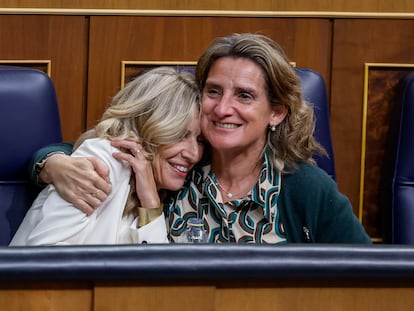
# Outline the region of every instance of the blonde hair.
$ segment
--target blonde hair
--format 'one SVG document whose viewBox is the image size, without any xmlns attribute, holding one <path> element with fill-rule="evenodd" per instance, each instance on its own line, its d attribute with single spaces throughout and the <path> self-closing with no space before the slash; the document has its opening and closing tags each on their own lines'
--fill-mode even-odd
<svg viewBox="0 0 414 311">
<path fill-rule="evenodd" d="M 285 119 L 276 127 L 276 131 L 267 130 L 267 144 L 273 163 L 279 170 L 294 170 L 300 161 L 316 164 L 312 157 L 314 153 L 326 154 L 324 149 L 313 137 L 315 122 L 313 109 L 302 97 L 300 81 L 282 48 L 274 41 L 263 35 L 245 33 L 247 34 L 236 34 L 216 39 L 200 57 L 196 69 L 196 80 L 201 90 L 204 88 L 210 69 L 214 62 L 223 57 L 244 58 L 251 60 L 262 68 L 264 75 L 267 94 L 271 106 L 285 105 L 288 109 L 288 113 Z"/>
<path fill-rule="evenodd" d="M 116 94 L 97 125 L 92 129 L 84 133 L 75 143 L 75 149 L 86 139 L 97 137 L 110 140 L 117 139 L 126 139 L 135 141 L 141 144 L 148 159 L 153 159 L 159 146 L 176 143 L 182 140 L 187 133 L 188 126 L 195 119 L 195 112 L 199 110 L 201 97 L 193 75 L 188 72 L 179 72 L 169 67 L 157 67 L 142 74 L 126 84 L 124 88 Z M 124 215 L 131 214 L 136 216 L 138 212 L 139 200 L 136 194 L 135 181 L 135 175 L 131 171 L 130 186 L 130 191 L 124 211 Z"/>
<path fill-rule="evenodd" d="M 96 137 L 108 139 L 129 139 L 140 143 L 149 157 L 153 157 L 158 146 L 179 142 L 185 135 L 188 125 L 194 120 L 194 111 L 200 107 L 200 95 L 192 74 L 185 72 L 178 72 L 174 69 L 169 67 L 157 67 L 142 74 L 126 84 L 124 88 L 115 95 L 99 122 L 93 129 L 86 132 L 79 138 L 75 145 L 77 146 L 86 139 Z"/>
</svg>

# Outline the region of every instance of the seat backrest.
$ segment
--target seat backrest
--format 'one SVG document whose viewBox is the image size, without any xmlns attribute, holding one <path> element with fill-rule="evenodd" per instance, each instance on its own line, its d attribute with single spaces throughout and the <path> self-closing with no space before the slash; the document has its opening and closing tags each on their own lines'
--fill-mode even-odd
<svg viewBox="0 0 414 311">
<path fill-rule="evenodd" d="M 399 84 L 397 104 L 400 108 L 400 127 L 399 125 L 394 174 L 392 184 L 392 208 L 393 218 L 392 233 L 393 243 L 398 244 L 414 244 L 414 71 L 405 77 Z"/>
<path fill-rule="evenodd" d="M 20 224 L 27 210 L 30 206 L 37 192 L 30 184 L 27 171 L 29 162 L 35 151 L 49 144 L 62 141 L 59 113 L 55 91 L 52 81 L 46 74 L 38 70 L 29 68 L 9 66 L 0 66 L 0 180 L 0 245 L 7 245 Z"/>
<path fill-rule="evenodd" d="M 328 173 L 334 180 L 336 179 L 334 158 L 330 127 L 329 108 L 325 84 L 324 80 L 320 74 L 312 70 L 303 68 L 295 68 L 296 73 L 300 77 L 302 90 L 304 99 L 313 105 L 316 121 L 314 137 L 325 149 L 328 156 L 315 155 L 315 158 L 317 165 Z"/>
</svg>

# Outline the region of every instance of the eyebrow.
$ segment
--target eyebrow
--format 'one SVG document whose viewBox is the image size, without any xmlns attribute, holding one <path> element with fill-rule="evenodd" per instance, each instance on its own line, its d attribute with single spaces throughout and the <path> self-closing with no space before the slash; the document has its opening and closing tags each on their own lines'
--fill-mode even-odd
<svg viewBox="0 0 414 311">
<path fill-rule="evenodd" d="M 218 87 L 222 88 L 220 85 L 220 84 L 212 82 L 206 81 L 204 87 Z"/>
<path fill-rule="evenodd" d="M 245 92 L 253 94 L 256 97 L 259 92 L 254 88 L 253 88 L 246 86 L 236 86 L 234 89 L 238 92 L 242 91 Z M 224 88 L 218 83 L 213 82 L 209 81 L 206 81 L 204 88 L 209 87 L 214 87 L 222 89 Z"/>
</svg>

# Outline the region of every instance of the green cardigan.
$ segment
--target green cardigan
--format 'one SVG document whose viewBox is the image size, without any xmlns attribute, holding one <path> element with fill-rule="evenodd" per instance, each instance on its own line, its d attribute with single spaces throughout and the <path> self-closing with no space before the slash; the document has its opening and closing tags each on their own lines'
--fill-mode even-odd
<svg viewBox="0 0 414 311">
<path fill-rule="evenodd" d="M 294 173 L 283 175 L 281 191 L 278 201 L 278 208 L 280 212 L 280 217 L 285 229 L 288 243 L 304 243 L 308 242 L 319 243 L 371 243 L 371 241 L 358 219 L 353 212 L 352 207 L 347 197 L 340 193 L 334 180 L 321 169 L 302 163 Z"/>
<path fill-rule="evenodd" d="M 317 167 L 311 166 L 307 164 L 301 164 L 294 173 L 282 175 L 282 189 L 278 201 L 278 206 L 281 218 L 285 231 L 288 243 L 371 243 L 370 239 L 363 227 L 353 212 L 352 207 L 347 197 L 340 193 L 334 180 L 322 170 Z M 29 168 L 32 181 L 38 185 L 37 176 L 35 173 L 34 166 L 36 162 L 40 162 L 48 154 L 59 151 L 71 155 L 73 144 L 69 143 L 62 143 L 47 146 L 36 152 L 33 157 Z"/>
</svg>

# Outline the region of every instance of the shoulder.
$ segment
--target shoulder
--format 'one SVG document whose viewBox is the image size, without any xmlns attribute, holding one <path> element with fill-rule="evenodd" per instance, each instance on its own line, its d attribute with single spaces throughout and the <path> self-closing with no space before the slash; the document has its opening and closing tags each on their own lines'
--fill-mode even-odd
<svg viewBox="0 0 414 311">
<path fill-rule="evenodd" d="M 87 139 L 84 141 L 82 143 L 73 153 L 73 155 L 75 155 L 79 153 L 85 152 L 90 149 L 89 153 L 90 152 L 97 149 L 102 150 L 109 150 L 113 148 L 110 143 L 109 140 L 100 138 L 90 138 L 92 139 Z"/>
<path fill-rule="evenodd" d="M 72 156 L 76 157 L 80 157 L 93 156 L 100 158 L 103 160 L 107 160 L 111 162 L 115 160 L 112 156 L 113 151 L 114 152 L 118 150 L 111 145 L 109 140 L 100 138 L 94 138 L 85 140 L 73 153 Z"/>
<path fill-rule="evenodd" d="M 282 175 L 281 195 L 286 201 L 296 202 L 296 205 L 304 206 L 310 204 L 310 202 L 336 202 L 344 200 L 345 198 L 339 191 L 336 182 L 324 171 L 318 167 L 302 163 L 298 167 L 295 171 Z"/>
<path fill-rule="evenodd" d="M 120 150 L 112 146 L 109 140 L 100 138 L 93 138 L 85 140 L 73 153 L 72 156 L 75 157 L 95 157 L 101 160 L 106 164 L 110 171 L 114 172 L 117 174 L 124 174 L 124 172 L 129 174 L 130 168 L 128 163 L 121 161 L 119 161 L 113 157 L 113 153 Z"/>
<path fill-rule="evenodd" d="M 305 163 L 300 163 L 297 168 L 297 169 L 292 172 L 287 173 L 283 175 L 282 179 L 282 183 L 286 185 L 292 185 L 299 186 L 306 185 L 307 188 L 336 187 L 336 183 L 325 171 L 318 167 Z"/>
</svg>

